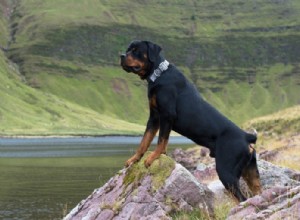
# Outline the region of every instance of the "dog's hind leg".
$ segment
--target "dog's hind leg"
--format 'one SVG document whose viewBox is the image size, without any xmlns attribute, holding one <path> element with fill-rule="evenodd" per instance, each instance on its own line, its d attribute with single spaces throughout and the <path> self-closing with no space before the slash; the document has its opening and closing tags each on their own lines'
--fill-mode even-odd
<svg viewBox="0 0 300 220">
<path fill-rule="evenodd" d="M 219 168 L 219 170 L 217 165 L 217 172 L 221 181 L 226 189 L 231 193 L 241 202 L 246 200 L 246 198 L 242 193 L 240 190 L 239 183 L 239 177 L 235 174 L 229 169 Z M 219 164 L 219 166 L 222 166 L 222 164 Z"/>
<path fill-rule="evenodd" d="M 244 168 L 242 172 L 242 176 L 243 178 L 246 182 L 251 191 L 256 195 L 261 193 L 261 186 L 260 177 L 257 165 L 256 154 L 255 150 L 250 144 L 249 151 L 249 160 Z"/>
<path fill-rule="evenodd" d="M 240 189 L 239 182 L 243 170 L 247 163 L 247 148 L 243 147 L 243 143 L 237 141 L 236 143 L 233 142 L 229 143 L 223 142 L 223 146 L 216 146 L 216 168 L 219 178 L 227 190 L 233 194 L 240 202 L 246 200 L 246 197 L 242 193 Z"/>
</svg>

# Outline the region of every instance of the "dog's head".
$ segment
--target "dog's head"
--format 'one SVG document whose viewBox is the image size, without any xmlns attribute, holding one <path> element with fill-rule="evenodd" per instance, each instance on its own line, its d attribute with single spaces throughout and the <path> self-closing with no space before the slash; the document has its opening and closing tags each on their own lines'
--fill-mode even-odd
<svg viewBox="0 0 300 220">
<path fill-rule="evenodd" d="M 127 50 L 126 49 L 126 53 L 121 55 L 121 65 L 122 67 L 125 71 L 134 73 L 140 76 L 141 79 L 146 79 L 147 77 L 150 73 L 153 68 L 154 65 L 159 58 L 159 54 L 161 50 L 161 47 L 151 42 L 147 41 L 134 41 L 132 42 L 131 42 Z"/>
</svg>

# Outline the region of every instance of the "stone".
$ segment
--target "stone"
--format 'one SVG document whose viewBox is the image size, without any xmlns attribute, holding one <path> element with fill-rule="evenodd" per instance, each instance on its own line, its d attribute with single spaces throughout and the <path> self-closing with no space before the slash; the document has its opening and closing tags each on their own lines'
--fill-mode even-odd
<svg viewBox="0 0 300 220">
<path fill-rule="evenodd" d="M 203 147 L 195 146 L 197 147 L 190 148 L 186 150 L 180 149 L 182 148 L 177 148 L 171 153 L 171 157 L 178 163 L 179 163 L 183 166 L 190 171 L 192 171 L 196 170 L 198 166 L 207 165 L 214 163 L 214 158 L 209 157 L 209 151 L 207 148 Z"/>
<path fill-rule="evenodd" d="M 179 212 L 189 212 L 198 209 L 207 215 L 207 219 L 214 219 L 214 200 L 223 201 L 234 201 L 233 197 L 227 192 L 222 184 L 218 179 L 215 167 L 214 159 L 209 158 L 208 152 L 204 153 L 198 148 L 195 148 L 185 151 L 177 149 L 174 157 L 188 167 L 190 172 L 180 164 L 175 162 L 169 157 L 162 155 L 159 159 L 154 161 L 150 168 L 146 169 L 143 162 L 146 156 L 139 162 L 128 168 L 123 169 L 116 175 L 109 180 L 104 186 L 97 189 L 87 198 L 77 205 L 65 218 L 65 220 L 88 219 L 113 220 L 120 219 L 140 219 L 144 220 L 161 219 L 172 219 L 169 214 Z M 263 160 L 258 160 L 258 167 L 260 172 L 262 188 L 262 193 L 253 197 L 246 184 L 241 177 L 240 183 L 242 192 L 250 198 L 231 209 L 227 218 L 228 220 L 245 219 L 265 219 L 269 220 L 282 219 L 300 219 L 300 183 L 299 181 L 300 173 L 296 171 L 278 166 Z"/>
<path fill-rule="evenodd" d="M 248 220 L 265 219 L 269 220 L 286 219 L 300 219 L 300 175 L 299 171 L 295 171 L 290 169 L 278 166 L 259 158 L 258 163 L 262 188 L 262 193 L 253 197 L 252 193 L 245 182 L 241 177 L 240 181 L 241 191 L 250 198 L 244 202 L 240 203 L 229 212 L 227 219 L 230 220 Z M 177 154 L 173 154 L 175 159 L 180 163 L 184 161 L 183 165 L 186 165 L 200 182 L 206 183 L 209 189 L 215 194 L 215 198 L 222 201 L 228 201 L 232 198 L 219 180 L 216 172 L 214 162 L 207 159 L 207 154 L 202 154 L 196 151 L 192 151 L 186 152 L 182 150 L 177 150 Z M 273 155 L 264 153 L 264 157 L 259 157 L 268 159 Z M 198 154 L 196 155 L 191 155 L 191 152 Z M 189 160 L 187 157 L 194 158 Z"/>
<path fill-rule="evenodd" d="M 131 219 L 133 220 L 171 219 L 170 214 L 176 212 L 184 211 L 189 212 L 195 209 L 199 209 L 208 216 L 213 216 L 213 205 L 214 197 L 212 192 L 203 184 L 199 182 L 188 170 L 165 155 L 161 155 L 159 159 L 155 160 L 151 166 L 147 169 L 144 165 L 144 160 L 148 153 L 139 162 L 127 168 L 122 169 L 118 174 L 113 177 L 103 186 L 96 190 L 88 197 L 77 205 L 63 220 L 87 219 L 92 220 L 97 219 L 102 220 L 112 220 Z"/>
<path fill-rule="evenodd" d="M 231 210 L 228 216 L 227 220 L 231 220 L 242 219 L 240 220 L 259 219 L 273 220 L 282 219 L 300 219 L 300 185 L 293 187 L 272 187 L 266 190 L 261 194 L 247 200 Z"/>
<path fill-rule="evenodd" d="M 277 166 L 269 162 L 261 160 L 258 163 L 258 164 L 261 177 L 261 181 L 263 190 L 262 194 L 255 196 L 240 204 L 236 207 L 231 210 L 228 217 L 228 220 L 243 219 L 264 219 L 268 220 L 283 219 L 300 219 L 300 182 L 294 177 L 298 177 L 298 172 L 290 169 Z"/>
</svg>

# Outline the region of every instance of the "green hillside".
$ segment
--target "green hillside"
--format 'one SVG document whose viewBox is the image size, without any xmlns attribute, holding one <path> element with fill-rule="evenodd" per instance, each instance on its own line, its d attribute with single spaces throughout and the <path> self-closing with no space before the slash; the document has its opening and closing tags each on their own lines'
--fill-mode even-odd
<svg viewBox="0 0 300 220">
<path fill-rule="evenodd" d="M 134 134 L 141 133 L 143 127 L 103 115 L 91 110 L 41 91 L 38 91 L 30 87 L 25 85 L 20 75 L 18 74 L 17 67 L 5 59 L 0 51 L 0 95 L 1 99 L 0 116 L 0 136 L 7 135 L 79 135 L 86 134 L 93 135 L 130 133 Z"/>
<path fill-rule="evenodd" d="M 35 89 L 27 85 L 27 78 L 20 74 L 18 66 L 7 59 L 2 51 L 0 51 L 0 110 L 0 136 L 13 135 L 78 135 L 87 134 L 92 135 L 115 134 L 137 134 L 142 132 L 143 127 L 104 115 L 92 110 L 55 96 L 49 93 Z M 6 20 L 2 18 L 0 21 L 0 29 L 7 35 L 1 34 L 1 43 L 5 42 L 4 39 L 8 37 L 8 32 L 5 26 Z"/>
<path fill-rule="evenodd" d="M 282 135 L 286 136 L 295 134 L 300 135 L 300 105 L 296 105 L 298 106 L 291 107 L 280 111 L 270 115 L 259 117 L 249 121 L 243 125 L 246 128 L 256 128 L 258 132 L 259 133 L 261 134 L 266 133 L 263 135 L 270 136 L 270 139 L 277 139 L 273 137 L 276 135 Z"/>
<path fill-rule="evenodd" d="M 24 82 L 18 81 L 20 85 L 33 93 L 38 100 L 48 103 L 43 94 L 49 94 L 56 99 L 74 106 L 103 116 L 144 124 L 147 118 L 146 84 L 138 78 L 124 72 L 119 66 L 118 54 L 123 51 L 132 39 L 147 39 L 158 43 L 163 47 L 166 58 L 177 65 L 197 86 L 202 95 L 225 114 L 239 124 L 254 117 L 264 115 L 300 103 L 300 2 L 296 0 L 279 1 L 275 0 L 268 1 L 214 0 L 210 1 L 182 0 L 170 1 L 88 0 L 84 1 L 68 0 L 25 0 L 1 0 L 0 44 L 8 50 L 4 54 L 12 61 L 17 64 Z M 1 106 L 1 113 L 16 115 L 11 109 L 5 109 Z M 0 71 L 1 77 L 9 75 L 4 66 Z M 81 121 L 83 127 L 89 128 L 89 123 Z M 62 109 L 55 109 L 59 115 L 66 111 Z M 26 104 L 37 105 L 23 99 Z M 44 117 L 44 120 L 50 122 L 51 118 Z M 33 110 L 32 117 L 38 115 Z M 2 62 L 7 63 L 1 54 Z M 48 130 L 46 126 L 40 125 L 43 129 Z M 25 81 L 32 89 L 24 85 Z M 5 85 L 2 90 L 7 93 Z M 1 125 L 4 119 L 0 119 Z M 17 81 L 13 78 L 12 83 Z"/>
</svg>

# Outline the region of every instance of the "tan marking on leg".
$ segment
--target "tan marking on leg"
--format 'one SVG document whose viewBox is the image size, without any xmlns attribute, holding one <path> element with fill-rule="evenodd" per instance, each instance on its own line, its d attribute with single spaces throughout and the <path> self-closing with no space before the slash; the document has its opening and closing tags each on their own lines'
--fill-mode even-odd
<svg viewBox="0 0 300 220">
<path fill-rule="evenodd" d="M 251 154 L 255 151 L 254 144 L 249 144 L 249 151 Z"/>
<path fill-rule="evenodd" d="M 155 159 L 159 158 L 160 155 L 166 153 L 166 148 L 168 143 L 168 139 L 166 139 L 162 138 L 159 142 L 156 149 L 155 150 L 155 151 L 150 154 L 145 161 L 145 166 L 148 167 L 152 164 Z"/>
<path fill-rule="evenodd" d="M 242 175 L 242 176 L 246 182 L 250 190 L 252 191 L 254 195 L 257 195 L 261 193 L 261 184 L 257 169 L 258 168 L 248 167 L 247 167 L 243 170 Z"/>
<path fill-rule="evenodd" d="M 140 160 L 141 156 L 142 157 L 149 147 L 152 141 L 156 134 L 158 129 L 154 130 L 149 129 L 151 130 L 146 131 L 141 142 L 139 147 L 136 152 L 135 155 L 130 158 L 130 159 L 126 161 L 125 166 L 129 166 L 134 163 Z"/>
</svg>

